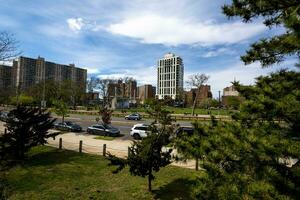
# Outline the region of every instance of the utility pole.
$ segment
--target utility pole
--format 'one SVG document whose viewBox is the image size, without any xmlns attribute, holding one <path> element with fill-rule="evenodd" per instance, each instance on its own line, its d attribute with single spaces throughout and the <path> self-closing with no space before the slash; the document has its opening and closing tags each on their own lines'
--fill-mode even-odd
<svg viewBox="0 0 300 200">
<path fill-rule="evenodd" d="M 221 91 L 220 90 L 218 91 L 219 95 L 219 109 L 221 106 L 221 96 L 220 95 Z"/>
</svg>

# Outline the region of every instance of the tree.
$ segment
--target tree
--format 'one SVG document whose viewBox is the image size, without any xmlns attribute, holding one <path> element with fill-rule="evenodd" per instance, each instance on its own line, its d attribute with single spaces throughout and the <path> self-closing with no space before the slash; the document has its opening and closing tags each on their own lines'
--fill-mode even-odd
<svg viewBox="0 0 300 200">
<path fill-rule="evenodd" d="M 173 132 L 173 128 L 171 125 L 171 119 L 170 115 L 168 111 L 156 108 L 155 110 L 160 110 L 160 112 L 153 115 L 156 117 L 158 116 L 158 122 L 162 125 L 159 129 L 153 122 L 149 128 L 148 136 L 141 141 L 134 141 L 132 146 L 129 149 L 129 154 L 127 159 L 121 159 L 114 156 L 108 153 L 108 160 L 110 160 L 112 165 L 117 165 L 118 167 L 114 172 L 118 172 L 123 169 L 127 165 L 129 166 L 129 170 L 132 175 L 136 176 L 147 177 L 148 179 L 148 190 L 151 191 L 152 189 L 152 182 L 155 177 L 153 173 L 159 171 L 161 167 L 166 166 L 171 163 L 171 155 L 172 149 L 167 150 L 163 150 L 163 147 L 169 143 L 169 137 Z"/>
<path fill-rule="evenodd" d="M 32 96 L 24 95 L 26 94 L 21 94 L 17 96 L 11 98 L 11 103 L 15 105 L 21 105 L 25 106 L 32 105 L 34 102 L 34 98 Z"/>
<path fill-rule="evenodd" d="M 241 97 L 237 96 L 229 96 L 225 97 L 227 98 L 227 107 L 235 109 L 238 109 L 242 101 Z"/>
<path fill-rule="evenodd" d="M 100 96 L 102 97 L 103 101 L 103 102 L 102 106 L 105 107 L 109 105 L 109 97 L 108 88 L 109 84 L 113 82 L 111 79 L 98 79 L 97 85 L 97 89 L 99 89 Z"/>
<path fill-rule="evenodd" d="M 187 85 L 188 83 L 191 87 L 195 87 L 197 91 L 196 90 L 196 95 L 193 101 L 192 114 L 194 117 L 194 113 L 196 105 L 196 104 L 200 91 L 202 85 L 208 81 L 209 78 L 210 77 L 204 74 L 196 74 L 194 75 L 189 76 L 189 81 L 187 81 Z"/>
<path fill-rule="evenodd" d="M 299 176 L 299 170 L 294 170 L 291 166 L 294 164 L 291 158 L 300 159 L 300 141 L 296 138 L 300 138 L 300 88 L 298 87 L 300 83 L 300 73 L 283 70 L 266 77 L 258 77 L 255 86 L 243 86 L 236 82 L 234 85 L 245 100 L 241 105 L 239 112 L 236 113 L 231 117 L 235 120 L 231 122 L 218 122 L 213 119 L 211 124 L 198 123 L 194 124 L 194 131 L 193 135 L 184 135 L 176 140 L 175 146 L 181 154 L 187 157 L 197 157 L 201 159 L 201 166 L 205 171 L 204 175 L 198 179 L 199 183 L 195 194 L 197 199 L 297 199 L 300 193 Z"/>
<path fill-rule="evenodd" d="M 276 63 L 282 62 L 286 56 L 291 56 L 296 55 L 299 59 L 300 51 L 299 53 L 300 45 L 300 25 L 299 10 L 300 2 L 297 0 L 261 0 L 257 1 L 247 0 L 233 0 L 231 5 L 227 5 L 223 6 L 223 12 L 230 18 L 237 16 L 241 18 L 245 22 L 250 22 L 256 18 L 264 18 L 264 24 L 270 28 L 282 25 L 287 30 L 283 34 L 274 36 L 270 38 L 265 38 L 253 44 L 243 57 L 241 57 L 245 64 L 249 64 L 258 60 L 264 68 Z"/>
<path fill-rule="evenodd" d="M 45 80 L 45 82 L 41 82 L 34 85 L 25 90 L 24 93 L 29 96 L 33 97 L 35 104 L 41 106 L 41 101 L 44 100 L 47 102 L 47 106 L 51 106 L 52 104 L 52 100 L 61 98 L 61 89 L 60 83 L 58 83 L 52 80 Z"/>
<path fill-rule="evenodd" d="M 77 106 L 79 102 L 83 102 L 85 97 L 85 89 L 86 85 L 79 85 L 74 82 L 75 81 L 69 80 L 65 80 L 67 81 L 62 82 L 60 86 L 59 97 L 61 99 L 68 103 L 70 105 L 72 105 L 74 110 L 76 110 L 76 106 Z"/>
<path fill-rule="evenodd" d="M 299 137 L 300 129 L 300 77 L 299 72 L 282 70 L 265 77 L 262 76 L 256 79 L 256 84 L 252 86 L 243 86 L 238 83 L 233 83 L 240 94 L 245 100 L 241 105 L 239 111 L 231 117 L 235 120 L 231 122 L 217 122 L 213 120 L 211 124 L 198 124 L 195 128 L 195 136 L 185 139 L 187 144 L 182 146 L 190 149 L 190 153 L 194 156 L 198 155 L 202 157 L 201 167 L 205 169 L 196 187 L 196 199 L 296 199 L 300 196 L 299 167 L 295 169 L 291 158 L 300 159 Z M 224 5 L 223 10 L 228 17 L 240 16 L 245 22 L 249 22 L 253 19 L 259 17 L 265 19 L 264 23 L 271 28 L 275 25 L 283 25 L 286 29 L 286 33 L 268 39 L 264 39 L 252 45 L 246 55 L 241 57 L 245 64 L 259 61 L 265 67 L 283 61 L 286 56 L 295 55 L 299 57 L 300 42 L 299 33 L 299 10 L 300 2 L 296 0 L 281 1 L 277 0 L 267 1 L 233 0 L 232 5 Z M 194 138 L 198 146 L 191 146 Z"/>
<path fill-rule="evenodd" d="M 6 160 L 10 159 L 17 160 L 23 160 L 25 157 L 25 153 L 29 151 L 33 147 L 39 145 L 43 145 L 47 142 L 47 138 L 57 135 L 56 133 L 49 133 L 48 131 L 52 126 L 55 119 L 51 119 L 50 113 L 45 111 L 38 108 L 31 108 L 18 105 L 14 110 L 10 111 L 8 115 L 8 119 L 6 123 L 7 130 L 8 130 L 6 134 L 1 135 L 0 140 L 0 156 L 1 160 Z"/>
<path fill-rule="evenodd" d="M 0 61 L 8 61 L 14 58 L 19 55 L 20 55 L 20 52 L 17 51 L 18 47 L 18 42 L 15 40 L 14 35 L 11 34 L 7 32 L 3 31 L 4 32 L 0 32 Z"/>
<path fill-rule="evenodd" d="M 67 117 L 68 111 L 68 107 L 66 103 L 62 100 L 53 100 L 52 102 L 54 107 L 54 111 L 58 116 L 62 116 L 62 122 L 64 122 L 64 118 Z"/>
<path fill-rule="evenodd" d="M 211 107 L 217 108 L 218 106 L 219 108 L 219 101 L 215 99 L 207 98 L 205 99 L 200 103 L 199 107 L 202 108 L 207 109 Z"/>
<path fill-rule="evenodd" d="M 99 109 L 99 113 L 101 117 L 103 124 L 107 125 L 110 124 L 111 124 L 111 119 L 113 111 L 114 110 L 111 110 L 106 107 L 102 107 Z"/>
</svg>

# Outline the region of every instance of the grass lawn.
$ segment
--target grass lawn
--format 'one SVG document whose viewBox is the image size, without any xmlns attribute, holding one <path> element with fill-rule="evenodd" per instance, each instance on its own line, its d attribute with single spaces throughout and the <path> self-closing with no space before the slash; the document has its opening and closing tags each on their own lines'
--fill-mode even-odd
<svg viewBox="0 0 300 200">
<path fill-rule="evenodd" d="M 53 200 L 70 199 L 74 200 L 85 199 L 107 199 L 111 200 L 116 199 L 123 199 L 125 200 L 134 199 L 138 200 L 143 199 L 191 199 L 191 185 L 195 182 L 196 176 L 199 176 L 201 172 L 197 172 L 193 170 L 169 166 L 156 173 L 156 178 L 153 183 L 153 192 L 147 192 L 147 179 L 129 175 L 128 168 L 116 175 L 111 172 L 114 167 L 108 165 L 109 162 L 101 156 L 85 154 L 80 154 L 76 152 L 61 150 L 49 147 L 42 146 L 32 149 L 27 160 L 22 165 L 11 168 L 7 173 L 9 192 L 9 200 L 28 200 L 32 199 L 36 200 Z"/>
<path fill-rule="evenodd" d="M 117 137 L 103 136 L 98 136 L 94 137 L 94 139 L 105 140 L 111 141 L 115 139 Z"/>
</svg>

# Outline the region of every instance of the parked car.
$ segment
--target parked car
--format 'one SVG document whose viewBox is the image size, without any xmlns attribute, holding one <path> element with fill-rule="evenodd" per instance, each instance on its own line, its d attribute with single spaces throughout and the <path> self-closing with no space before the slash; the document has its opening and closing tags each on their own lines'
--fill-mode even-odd
<svg viewBox="0 0 300 200">
<path fill-rule="evenodd" d="M 141 120 L 142 118 L 140 114 L 136 113 L 131 113 L 133 114 L 127 115 L 126 114 L 125 119 L 128 120 Z"/>
<path fill-rule="evenodd" d="M 8 113 L 6 112 L 1 111 L 0 114 L 0 121 L 6 122 L 8 118 Z"/>
<path fill-rule="evenodd" d="M 98 124 L 97 125 L 93 125 L 87 128 L 87 133 L 91 134 L 107 136 L 112 136 L 114 137 L 120 135 L 120 130 L 110 125 Z"/>
<path fill-rule="evenodd" d="M 73 122 L 69 121 L 65 121 L 65 122 L 56 123 L 54 124 L 54 128 L 59 130 L 66 131 L 71 131 L 78 132 L 82 131 L 82 127 L 79 125 Z"/>
<path fill-rule="evenodd" d="M 182 133 L 187 133 L 188 135 L 192 135 L 194 131 L 194 128 L 192 127 L 179 127 L 175 132 L 175 136 L 179 136 L 180 138 L 180 135 L 184 134 Z"/>
<path fill-rule="evenodd" d="M 139 139 L 147 137 L 147 132 L 149 128 L 149 125 L 141 124 L 135 124 L 132 128 L 130 134 L 134 139 Z"/>
</svg>

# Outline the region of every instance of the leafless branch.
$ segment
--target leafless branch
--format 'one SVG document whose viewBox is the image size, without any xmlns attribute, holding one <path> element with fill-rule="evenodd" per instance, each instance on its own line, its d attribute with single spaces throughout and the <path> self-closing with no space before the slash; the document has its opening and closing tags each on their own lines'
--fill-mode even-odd
<svg viewBox="0 0 300 200">
<path fill-rule="evenodd" d="M 189 81 L 187 81 L 187 84 L 192 87 L 200 88 L 202 85 L 208 81 L 209 77 L 208 75 L 204 74 L 196 73 L 198 74 L 196 74 L 189 76 Z"/>
<path fill-rule="evenodd" d="M 14 35 L 4 31 L 2 32 L 0 32 L 0 61 L 9 61 L 13 59 L 22 53 L 19 51 L 18 50 L 18 42 L 15 40 Z"/>
</svg>

